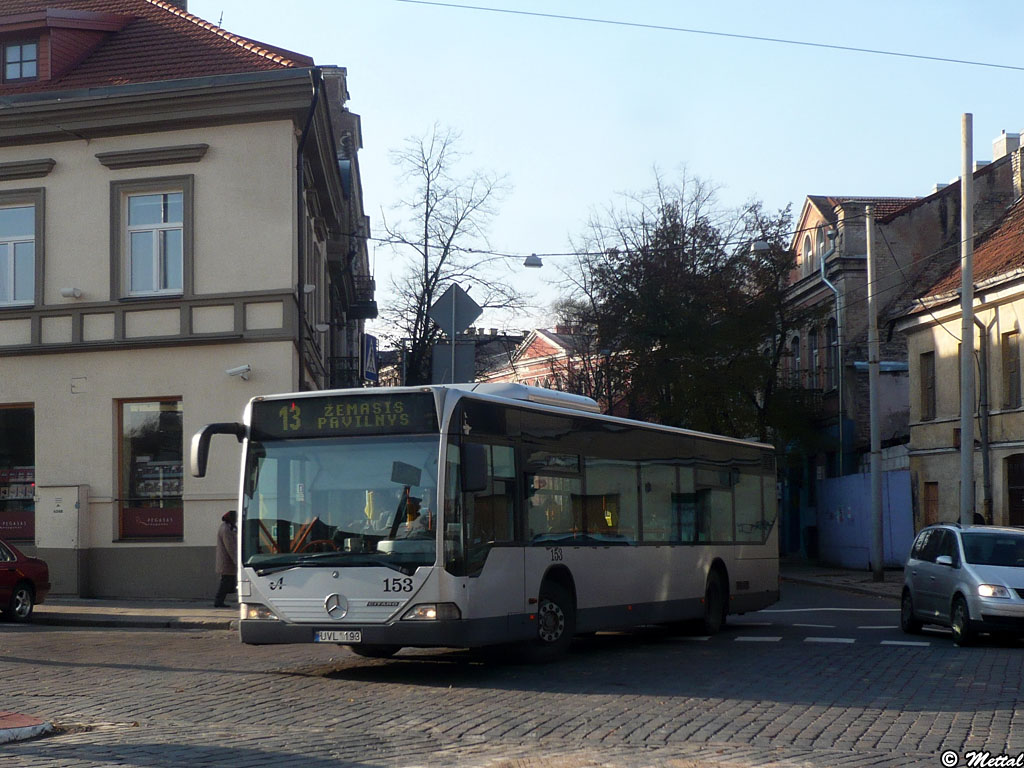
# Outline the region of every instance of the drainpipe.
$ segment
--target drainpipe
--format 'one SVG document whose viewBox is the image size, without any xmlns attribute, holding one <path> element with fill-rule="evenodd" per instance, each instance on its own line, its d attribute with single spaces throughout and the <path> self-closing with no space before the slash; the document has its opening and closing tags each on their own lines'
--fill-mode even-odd
<svg viewBox="0 0 1024 768">
<path fill-rule="evenodd" d="M 311 68 L 310 75 L 312 90 L 312 99 L 306 122 L 299 140 L 297 150 L 296 180 L 297 186 L 297 240 L 298 262 L 297 266 L 298 282 L 297 290 L 298 314 L 298 323 L 297 334 L 298 344 L 299 390 L 303 389 L 305 369 L 305 294 L 303 289 L 306 283 L 304 263 L 305 249 L 304 161 L 304 149 L 318 104 L 322 80 L 319 68 Z"/>
<path fill-rule="evenodd" d="M 830 249 L 820 257 L 820 275 L 822 281 L 835 295 L 836 341 L 837 346 L 836 367 L 838 398 L 838 429 L 839 443 L 838 466 L 840 476 L 844 475 L 843 450 L 844 444 L 843 415 L 844 411 L 843 394 L 842 341 L 842 297 L 837 287 L 826 278 L 826 260 L 836 253 L 835 243 L 837 234 L 835 230 L 831 229 L 827 231 L 827 236 L 830 241 Z"/>
<path fill-rule="evenodd" d="M 989 430 L 988 373 L 988 343 L 990 336 L 990 332 L 996 321 L 995 316 L 987 326 L 975 316 L 973 321 L 981 331 L 979 369 L 979 385 L 980 389 L 979 402 L 980 438 L 981 443 L 983 483 L 983 514 L 986 523 L 992 524 L 992 489 L 990 459 Z"/>
</svg>

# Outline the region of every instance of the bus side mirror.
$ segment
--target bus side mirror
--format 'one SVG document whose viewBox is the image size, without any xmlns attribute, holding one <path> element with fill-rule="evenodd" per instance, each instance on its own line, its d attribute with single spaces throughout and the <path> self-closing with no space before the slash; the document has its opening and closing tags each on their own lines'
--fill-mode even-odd
<svg viewBox="0 0 1024 768">
<path fill-rule="evenodd" d="M 461 471 L 462 491 L 467 492 L 478 492 L 486 490 L 488 483 L 487 462 L 486 451 L 484 445 L 473 443 L 463 443 L 461 450 Z"/>
<path fill-rule="evenodd" d="M 206 473 L 210 441 L 214 434 L 231 434 L 235 436 L 240 444 L 246 435 L 246 429 L 244 425 L 239 423 L 212 423 L 206 425 L 192 436 L 190 452 L 190 472 L 195 477 L 204 477 Z"/>
</svg>

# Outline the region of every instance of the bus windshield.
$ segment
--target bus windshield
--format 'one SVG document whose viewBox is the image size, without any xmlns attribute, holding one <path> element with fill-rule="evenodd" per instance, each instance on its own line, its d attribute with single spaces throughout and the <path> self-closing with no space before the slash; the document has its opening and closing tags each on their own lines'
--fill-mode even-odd
<svg viewBox="0 0 1024 768">
<path fill-rule="evenodd" d="M 436 491 L 439 436 L 345 437 L 250 440 L 244 478 L 242 528 L 242 563 L 261 571 L 307 566 L 385 565 L 407 573 L 422 565 L 435 564 Z"/>
</svg>

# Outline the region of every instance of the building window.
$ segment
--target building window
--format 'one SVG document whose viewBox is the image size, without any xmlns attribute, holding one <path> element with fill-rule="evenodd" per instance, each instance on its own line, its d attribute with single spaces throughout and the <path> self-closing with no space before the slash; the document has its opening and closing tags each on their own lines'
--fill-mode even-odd
<svg viewBox="0 0 1024 768">
<path fill-rule="evenodd" d="M 923 516 L 922 525 L 929 525 L 938 522 L 939 508 L 939 503 L 938 482 L 924 482 L 923 505 Z"/>
<path fill-rule="evenodd" d="M 791 368 L 790 383 L 792 387 L 800 387 L 801 363 L 801 359 L 800 340 L 799 336 L 794 336 L 790 343 L 791 359 Z"/>
<path fill-rule="evenodd" d="M 119 539 L 181 539 L 183 535 L 183 455 L 182 402 L 177 399 L 157 399 L 144 401 L 123 401 L 119 403 L 120 439 L 119 461 L 120 471 Z"/>
<path fill-rule="evenodd" d="M 38 42 L 10 42 L 3 44 L 4 74 L 4 82 L 35 79 L 38 74 Z"/>
<path fill-rule="evenodd" d="M 27 405 L 0 405 L 0 538 L 16 541 L 34 541 L 35 535 L 34 520 L 35 477 L 34 446 L 34 408 Z"/>
<path fill-rule="evenodd" d="M 803 258 L 804 274 L 808 274 L 813 271 L 813 252 L 812 241 L 809 234 L 804 236 L 803 245 Z"/>
<path fill-rule="evenodd" d="M 192 256 L 192 209 L 193 191 L 192 176 L 134 182 L 112 182 L 112 253 L 111 278 L 115 295 L 125 297 L 191 294 Z"/>
<path fill-rule="evenodd" d="M 838 386 L 839 364 L 839 348 L 837 326 L 835 319 L 829 319 L 826 325 L 826 341 L 828 348 L 826 352 L 826 389 L 833 389 Z"/>
<path fill-rule="evenodd" d="M 820 261 L 824 256 L 826 250 L 825 245 L 825 232 L 823 227 L 819 226 L 816 231 L 817 249 L 817 257 Z"/>
<path fill-rule="evenodd" d="M 1019 335 L 1018 331 L 1012 331 L 1002 335 L 1002 344 L 1003 402 L 1004 408 L 1018 408 L 1021 404 L 1021 381 Z"/>
<path fill-rule="evenodd" d="M 818 333 L 817 329 L 812 329 L 809 333 L 808 340 L 809 374 L 809 381 L 811 388 L 819 388 L 820 384 L 820 351 L 818 345 Z"/>
<path fill-rule="evenodd" d="M 38 301 L 37 288 L 41 288 L 41 271 L 42 264 L 41 243 L 43 200 L 42 190 L 0 193 L 0 306 L 11 305 L 30 305 Z"/>
<path fill-rule="evenodd" d="M 920 355 L 920 368 L 919 372 L 920 380 L 920 402 L 921 420 L 931 420 L 935 418 L 936 412 L 935 367 L 935 352 L 928 352 Z"/>
</svg>

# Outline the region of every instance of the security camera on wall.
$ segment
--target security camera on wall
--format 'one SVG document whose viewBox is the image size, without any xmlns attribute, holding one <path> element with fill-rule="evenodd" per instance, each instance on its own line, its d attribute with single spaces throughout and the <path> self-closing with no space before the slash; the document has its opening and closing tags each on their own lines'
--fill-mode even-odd
<svg viewBox="0 0 1024 768">
<path fill-rule="evenodd" d="M 239 376 L 243 380 L 248 380 L 252 369 L 248 363 L 244 365 L 232 368 L 226 370 L 225 373 L 230 376 Z"/>
</svg>

